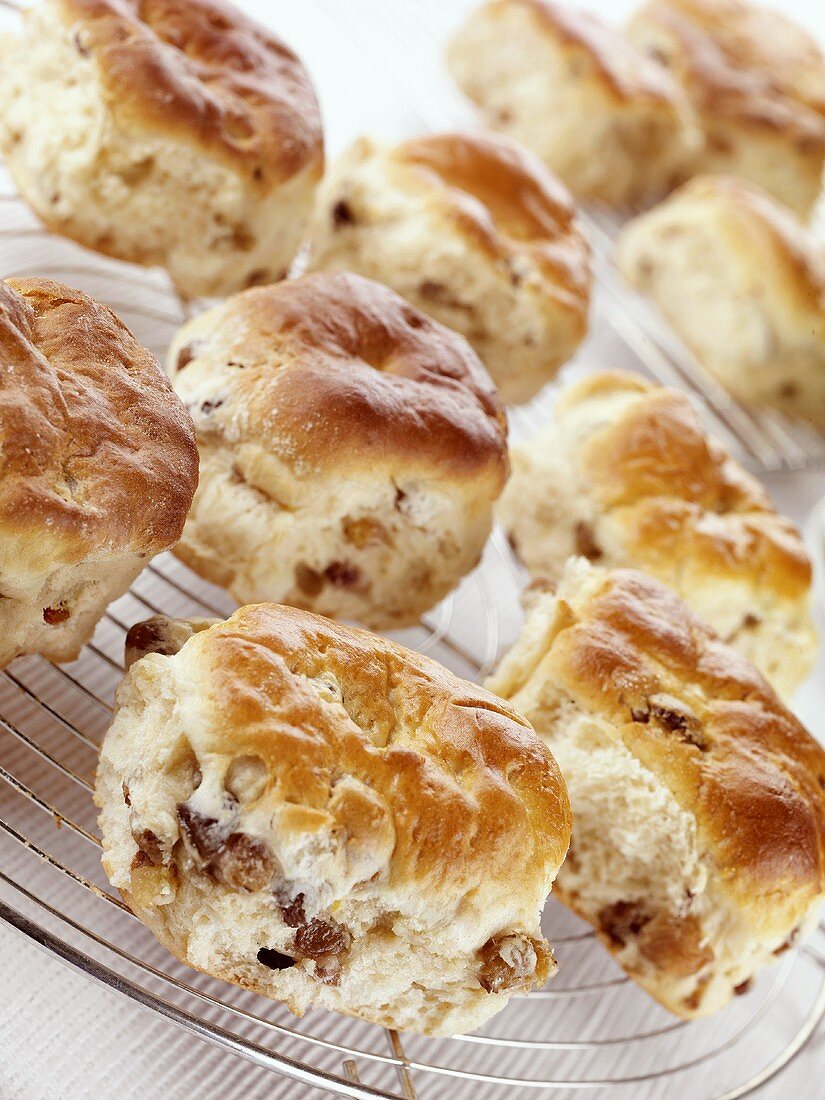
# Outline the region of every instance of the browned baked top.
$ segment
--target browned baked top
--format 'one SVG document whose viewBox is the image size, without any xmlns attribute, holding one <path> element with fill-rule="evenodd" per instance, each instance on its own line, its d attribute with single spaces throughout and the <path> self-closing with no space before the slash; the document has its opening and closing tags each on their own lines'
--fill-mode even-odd
<svg viewBox="0 0 825 1100">
<path fill-rule="evenodd" d="M 601 395 L 637 393 L 640 397 L 584 442 L 579 457 L 582 471 L 602 507 L 627 518 L 627 531 L 637 560 L 654 564 L 661 559 L 670 574 L 674 563 L 689 561 L 702 565 L 710 576 L 752 577 L 755 583 L 789 598 L 804 598 L 809 591 L 813 572 L 802 538 L 792 523 L 777 513 L 763 487 L 708 435 L 687 395 L 624 372 L 604 372 L 588 377 L 565 393 L 559 404 L 560 415 Z"/>
<path fill-rule="evenodd" d="M 673 45 L 672 51 L 663 44 L 659 59 L 670 66 L 688 92 L 696 108 L 710 116 L 735 117 L 770 128 L 789 131 L 806 147 L 825 146 L 825 58 L 816 43 L 800 28 L 774 11 L 736 0 L 650 0 L 635 17 L 630 29 L 659 26 Z"/>
<path fill-rule="evenodd" d="M 28 278 L 0 281 L 0 525 L 6 538 L 25 542 L 27 558 L 42 560 L 45 566 L 81 560 L 91 551 L 103 557 L 129 550 L 148 556 L 172 545 L 179 537 L 197 484 L 198 464 L 192 423 L 155 358 L 134 337 L 110 309 L 81 292 L 48 280 Z"/>
<path fill-rule="evenodd" d="M 323 141 L 319 107 L 311 81 L 299 59 L 285 44 L 228 3 L 217 0 L 55 0 L 63 19 L 72 26 L 73 40 L 81 56 L 93 58 L 99 70 L 109 108 L 121 125 L 167 134 L 176 140 L 194 144 L 246 176 L 264 192 L 314 162 L 320 177 L 323 164 Z"/>
<path fill-rule="evenodd" d="M 607 89 L 619 100 L 631 100 L 640 97 L 673 103 L 677 98 L 678 92 L 668 74 L 659 66 L 642 55 L 617 31 L 592 14 L 572 6 L 557 4 L 549 0 L 495 0 L 497 7 L 520 6 L 531 11 L 563 48 L 589 61 Z"/>
<path fill-rule="evenodd" d="M 589 248 L 577 222 L 575 206 L 567 190 L 541 160 L 508 139 L 494 135 L 447 133 L 413 139 L 399 145 L 393 152 L 393 159 L 418 168 L 430 183 L 436 184 L 463 230 L 495 260 L 507 259 L 513 250 L 526 252 L 553 276 L 555 289 L 571 306 L 586 309 L 590 288 Z"/>
<path fill-rule="evenodd" d="M 455 896 L 509 879 L 514 863 L 546 890 L 568 846 L 571 822 L 565 785 L 554 759 L 527 722 L 507 704 L 482 688 L 460 680 L 434 661 L 366 632 L 284 606 L 266 604 L 244 607 L 226 621 L 193 638 L 207 691 L 213 751 L 258 754 L 279 781 L 279 802 L 295 803 L 297 831 L 309 825 L 313 809 L 325 809 L 336 775 L 354 775 L 381 797 L 396 831 L 387 884 L 391 889 L 412 881 L 420 890 Z M 375 802 L 353 796 L 348 815 L 350 836 L 368 839 L 377 827 Z M 317 688 L 306 681 L 332 675 L 351 722 L 320 703 Z"/>
<path fill-rule="evenodd" d="M 616 727 L 625 746 L 671 790 L 680 805 L 696 816 L 700 847 L 712 857 L 721 883 L 743 908 L 761 912 L 760 923 L 771 929 L 773 897 L 783 899 L 776 907 L 777 928 L 786 925 L 789 906 L 801 917 L 825 887 L 825 751 L 786 708 L 759 673 L 690 612 L 674 592 L 640 572 L 618 570 L 605 575 L 597 591 L 575 611 L 565 603 L 559 610 L 557 633 L 552 642 L 550 674 L 554 683 L 590 712 L 604 717 Z"/>
<path fill-rule="evenodd" d="M 410 474 L 423 470 L 430 476 L 476 479 L 483 473 L 501 488 L 508 471 L 505 416 L 495 389 L 475 353 L 461 336 L 425 316 L 384 285 L 347 273 L 320 273 L 242 292 L 191 326 L 192 341 L 177 349 L 177 371 L 198 371 L 197 380 L 179 380 L 179 390 L 198 415 L 199 432 L 208 430 L 201 414 L 207 414 L 210 428 L 238 440 L 255 441 L 277 456 L 298 476 L 332 468 L 339 474 L 403 462 Z M 220 398 L 199 403 L 199 395 L 210 384 L 209 367 L 228 367 Z"/>
</svg>

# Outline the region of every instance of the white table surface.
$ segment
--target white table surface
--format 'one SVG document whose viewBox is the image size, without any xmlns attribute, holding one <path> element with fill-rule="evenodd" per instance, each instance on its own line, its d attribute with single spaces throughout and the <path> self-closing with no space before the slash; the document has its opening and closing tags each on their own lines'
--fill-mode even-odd
<svg viewBox="0 0 825 1100">
<path fill-rule="evenodd" d="M 98 988 L 5 929 L 0 927 L 0 1100 L 200 1100 L 302 1099 L 321 1095 L 320 1091 L 293 1083 L 179 1032 L 110 991 Z M 266 22 L 301 54 L 317 82 L 325 114 L 330 152 L 335 153 L 358 132 L 394 137 L 422 127 L 417 106 L 427 80 L 426 101 L 431 105 L 433 92 L 450 97 L 449 82 L 439 68 L 440 28 L 471 6 L 466 0 L 441 0 L 438 33 L 428 25 L 433 2 L 406 0 L 246 0 L 240 5 Z M 807 1100 L 824 1095 L 821 1079 L 825 1064 L 825 1038 L 821 1034 L 783 1076 L 765 1087 L 759 1096 L 775 1100 L 792 1095 Z M 810 530 L 813 505 L 825 495 L 825 473 L 769 477 L 768 485 L 782 509 Z M 819 737 L 825 735 L 825 662 L 821 662 L 814 676 L 800 693 L 796 708 Z M 819 0 L 787 0 L 776 5 L 807 24 L 825 41 L 825 5 Z M 634 5 L 625 0 L 594 0 L 587 6 L 619 21 Z M 662 1087 L 661 1097 L 690 1097 L 689 1079 Z M 471 1096 L 471 1086 L 455 1086 L 456 1100 Z M 820 626 L 825 628 L 820 598 Z"/>
</svg>

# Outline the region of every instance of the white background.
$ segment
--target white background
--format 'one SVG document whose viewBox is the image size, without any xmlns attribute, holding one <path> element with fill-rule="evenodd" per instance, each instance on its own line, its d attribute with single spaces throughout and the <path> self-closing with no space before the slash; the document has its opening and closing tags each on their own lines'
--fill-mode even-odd
<svg viewBox="0 0 825 1100">
<path fill-rule="evenodd" d="M 322 1094 L 279 1078 L 183 1035 L 134 1007 L 114 993 L 99 990 L 3 929 L 0 941 L 0 1100 L 108 1100 L 112 1098 L 235 1100 L 288 1098 L 298 1100 Z M 439 61 L 443 29 L 471 5 L 464 0 L 441 0 L 436 28 L 431 19 L 435 4 L 417 0 L 247 0 L 241 6 L 264 21 L 302 55 L 317 83 L 325 115 L 330 153 L 335 153 L 359 131 L 394 137 L 422 127 L 416 104 L 425 102 L 430 120 L 439 97 L 452 95 Z M 821 1041 L 812 1045 L 791 1071 L 759 1094 L 772 1100 L 792 1095 L 808 1100 L 823 1095 L 824 1048 Z M 769 478 L 769 486 L 786 511 L 811 531 L 810 515 L 813 502 L 825 492 L 822 474 Z M 825 42 L 825 3 L 788 1 L 775 5 L 808 25 Z M 825 689 L 809 685 L 800 696 L 799 709 L 810 726 L 822 736 Z M 635 6 L 624 0 L 594 0 L 588 7 L 618 21 Z M 691 1097 L 689 1080 L 677 1079 L 661 1097 Z M 455 1097 L 469 1096 L 471 1092 L 456 1085 Z M 816 680 L 825 679 L 821 665 Z"/>
</svg>

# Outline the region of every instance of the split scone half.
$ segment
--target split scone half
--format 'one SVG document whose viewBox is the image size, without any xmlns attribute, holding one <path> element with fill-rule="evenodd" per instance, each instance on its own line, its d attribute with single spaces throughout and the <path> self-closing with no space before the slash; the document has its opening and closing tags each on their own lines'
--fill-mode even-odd
<svg viewBox="0 0 825 1100">
<path fill-rule="evenodd" d="M 471 13 L 450 44 L 447 62 L 458 85 L 480 109 L 487 124 L 522 143 L 557 173 L 577 198 L 621 207 L 654 201 L 683 177 L 702 140 L 684 91 L 667 69 L 630 43 L 622 33 L 585 12 L 546 0 L 489 0 Z"/>
<path fill-rule="evenodd" d="M 629 567 L 642 569 L 677 591 L 692 610 L 763 671 L 780 693 L 788 696 L 810 673 L 818 647 L 812 620 L 812 566 L 801 535 L 790 521 L 777 513 L 763 487 L 708 436 L 687 395 L 624 372 L 603 372 L 585 378 L 562 391 L 551 421 L 538 436 L 512 450 L 512 473 L 497 512 L 516 554 L 534 578 L 559 582 L 569 556 L 580 555 L 606 568 Z"/>
<path fill-rule="evenodd" d="M 825 155 L 825 56 L 819 45 L 806 31 L 784 15 L 746 0 L 650 0 L 631 18 L 627 36 L 641 50 L 668 69 L 686 93 L 704 136 L 691 163 L 691 174 L 710 173 L 727 174 L 752 181 L 803 216 L 808 216 L 820 193 Z"/>
<path fill-rule="evenodd" d="M 790 211 L 754 185 L 728 177 L 696 177 L 674 193 L 668 200 L 627 224 L 619 236 L 615 262 L 628 282 L 650 297 L 698 360 L 728 391 L 745 404 L 775 407 L 825 430 L 825 257 L 817 240 Z"/>
<path fill-rule="evenodd" d="M 556 965 L 539 925 L 540 914 L 568 845 L 572 822 L 564 782 L 550 752 L 521 715 L 483 689 L 458 679 L 435 662 L 375 636 L 285 606 L 261 605 L 242 608 L 223 623 L 133 629 L 130 641 L 133 663 L 118 691 L 115 717 L 102 746 L 96 790 L 107 875 L 135 913 L 179 960 L 199 970 L 287 1004 L 297 1015 L 313 1004 L 391 1027 L 431 1034 L 463 1032 L 478 1026 L 503 1007 L 512 995 L 543 983 Z"/>
<path fill-rule="evenodd" d="M 556 894 L 596 928 L 600 938 L 628 973 L 665 1007 L 684 1018 L 710 1014 L 747 988 L 758 968 L 780 955 L 812 926 L 825 896 L 825 751 L 788 711 L 754 667 L 693 616 L 674 593 L 650 577 L 631 571 L 603 571 L 578 558 L 569 564 L 556 595 L 543 594 L 530 610 L 522 635 L 487 685 L 526 715 L 558 759 L 568 787 L 574 818 L 573 841 L 556 886 Z"/>
<path fill-rule="evenodd" d="M 494 135 L 451 133 L 414 138 L 395 146 L 382 146 L 362 137 L 336 160 L 319 190 L 309 241 L 309 269 L 350 270 L 387 284 L 421 310 L 463 335 L 478 353 L 505 401 L 514 403 L 529 400 L 573 354 L 586 335 L 591 282 L 588 246 L 567 190 L 537 158 L 505 138 Z"/>
<path fill-rule="evenodd" d="M 22 13 L 22 33 L 0 36 L 0 150 L 19 191 L 48 228 L 107 255 L 145 265 L 163 265 L 182 295 L 219 295 L 283 277 L 299 247 L 323 165 L 323 141 L 320 111 L 312 83 L 300 60 L 284 43 L 224 0 L 167 0 L 141 3 L 133 0 L 39 0 Z"/>
</svg>

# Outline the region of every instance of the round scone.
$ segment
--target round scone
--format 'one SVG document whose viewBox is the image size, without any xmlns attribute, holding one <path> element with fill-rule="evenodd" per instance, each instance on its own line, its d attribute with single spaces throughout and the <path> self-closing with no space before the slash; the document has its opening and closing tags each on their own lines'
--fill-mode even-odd
<svg viewBox="0 0 825 1100">
<path fill-rule="evenodd" d="M 378 629 L 410 624 L 445 595 L 478 560 L 491 527 L 492 504 L 501 492 L 508 470 L 505 419 L 493 387 L 471 348 L 461 337 L 424 316 L 389 289 L 351 274 L 316 274 L 243 292 L 184 326 L 169 351 L 173 383 L 194 418 L 200 457 L 200 484 L 177 554 L 207 579 L 228 589 L 241 604 L 272 599 L 337 617 L 355 619 Z"/>
<path fill-rule="evenodd" d="M 825 431 L 825 256 L 819 241 L 790 210 L 752 184 L 719 175 L 692 179 L 663 203 L 625 225 L 619 237 L 615 261 L 625 279 L 652 299 L 698 360 L 730 392 L 745 404 L 776 407 Z"/>
<path fill-rule="evenodd" d="M 295 609 L 269 604 L 242 608 L 225 622 L 193 633 L 175 656 L 154 652 L 133 664 L 118 690 L 116 714 L 102 746 L 96 790 L 107 875 L 135 913 L 178 959 L 199 970 L 284 1002 L 298 1015 L 313 1004 L 392 1027 L 433 1034 L 464 1032 L 486 1021 L 514 995 L 544 982 L 556 965 L 539 928 L 539 916 L 568 845 L 571 823 L 565 785 L 553 758 L 526 721 L 500 700 L 428 659 L 374 636 Z"/>
<path fill-rule="evenodd" d="M 560 176 L 576 197 L 620 207 L 657 199 L 681 178 L 702 139 L 683 90 L 666 70 L 628 42 L 623 35 L 587 13 L 545 0 L 490 0 L 474 11 L 452 41 L 448 55 L 449 68 L 460 87 L 480 108 L 488 125 L 522 142 Z"/>
<path fill-rule="evenodd" d="M 42 0 L 23 13 L 23 34 L 0 41 L 0 149 L 21 193 L 48 227 L 100 252 L 139 264 L 165 266 L 179 291 L 186 295 L 218 295 L 282 277 L 297 252 L 323 165 L 321 120 L 314 90 L 300 61 L 284 44 L 223 0 L 171 0 L 161 3 L 139 3 L 135 0 Z"/>
<path fill-rule="evenodd" d="M 157 362 L 108 308 L 77 290 L 43 279 L 12 279 L 0 283 L 0 445 L 0 666 L 23 653 L 38 652 L 56 662 L 76 658 L 109 603 L 124 593 L 152 556 L 170 547 L 179 538 L 197 483 L 197 458 L 192 423 Z"/>
<path fill-rule="evenodd" d="M 825 896 L 825 751 L 784 706 L 757 671 L 694 616 L 672 591 L 640 572 L 598 570 L 578 558 L 570 563 L 556 596 L 546 594 L 535 603 L 519 640 L 487 684 L 525 714 L 557 758 L 568 788 L 574 819 L 573 840 L 553 892 L 590 922 L 623 968 L 664 1006 L 683 1017 L 708 1015 L 748 988 L 757 969 L 782 954 L 814 925 Z"/>
<path fill-rule="evenodd" d="M 522 402 L 533 396 L 570 357 L 586 334 L 590 289 L 589 252 L 568 194 L 541 162 L 506 139 L 490 135 L 446 134 L 413 139 L 394 147 L 382 147 L 361 138 L 337 160 L 321 186 L 311 229 L 308 268 L 351 270 L 389 285 L 417 307 L 465 336 L 482 359 L 505 401 Z"/>
<path fill-rule="evenodd" d="M 568 557 L 579 554 L 604 567 L 636 567 L 677 590 L 690 608 L 761 669 L 784 696 L 790 694 L 810 673 L 818 647 L 811 616 L 812 568 L 803 540 L 793 524 L 775 511 L 763 487 L 706 434 L 688 396 L 627 373 L 604 371 L 563 390 L 552 420 L 536 438 L 513 449 L 512 476 L 499 504 L 499 517 L 516 553 L 533 576 L 558 583 Z"/>
<path fill-rule="evenodd" d="M 627 33 L 635 45 L 668 68 L 686 92 L 705 137 L 691 165 L 691 173 L 727 174 L 755 182 L 804 217 L 810 212 L 820 193 L 825 153 L 825 55 L 811 36 L 784 15 L 744 0 L 650 0 L 631 20 Z"/>
</svg>

